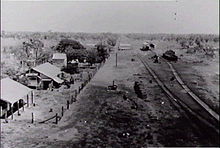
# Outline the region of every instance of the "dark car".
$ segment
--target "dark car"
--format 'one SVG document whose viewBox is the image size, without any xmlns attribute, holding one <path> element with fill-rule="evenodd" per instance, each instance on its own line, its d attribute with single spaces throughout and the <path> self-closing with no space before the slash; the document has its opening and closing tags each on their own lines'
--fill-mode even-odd
<svg viewBox="0 0 220 148">
<path fill-rule="evenodd" d="M 170 61 L 177 61 L 178 59 L 178 57 L 176 56 L 174 51 L 173 50 L 170 50 L 166 51 L 165 54 L 164 52 L 162 56 L 165 60 L 166 59 Z"/>
</svg>

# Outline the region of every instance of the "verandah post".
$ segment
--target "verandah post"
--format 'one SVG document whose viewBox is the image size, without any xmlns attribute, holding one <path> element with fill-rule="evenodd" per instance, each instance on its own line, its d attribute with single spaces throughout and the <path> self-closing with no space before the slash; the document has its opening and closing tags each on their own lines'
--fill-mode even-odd
<svg viewBox="0 0 220 148">
<path fill-rule="evenodd" d="M 27 94 L 27 107 L 29 107 L 29 96 Z"/>
<path fill-rule="evenodd" d="M 13 121 L 13 106 L 11 104 L 11 118 Z"/>
</svg>

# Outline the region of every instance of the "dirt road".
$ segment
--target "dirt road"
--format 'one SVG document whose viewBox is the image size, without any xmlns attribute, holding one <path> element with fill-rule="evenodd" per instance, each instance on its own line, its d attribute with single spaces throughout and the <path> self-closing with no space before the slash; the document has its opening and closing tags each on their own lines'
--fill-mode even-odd
<svg viewBox="0 0 220 148">
<path fill-rule="evenodd" d="M 96 148 L 100 147 L 129 148 L 157 146 L 194 146 L 209 145 L 209 142 L 205 141 L 201 141 L 192 129 L 187 121 L 174 108 L 160 88 L 157 85 L 136 56 L 136 50 L 132 51 L 118 51 L 118 63 L 116 68 L 115 63 L 115 53 L 111 53 L 110 57 L 102 68 L 98 71 L 94 77 L 81 92 L 77 99 L 77 101 L 70 106 L 70 110 L 66 111 L 62 119 L 58 125 L 27 125 L 29 124 L 23 125 L 33 129 L 19 137 L 19 133 L 6 133 L 16 137 L 16 141 L 11 141 L 12 143 L 5 143 L 5 148 L 8 145 L 13 145 L 17 147 L 51 147 L 55 148 L 66 147 L 74 147 L 78 148 L 83 147 Z M 114 82 L 118 87 L 116 91 L 108 91 L 106 88 Z M 138 85 L 141 94 L 138 95 L 134 88 L 135 81 Z"/>
</svg>

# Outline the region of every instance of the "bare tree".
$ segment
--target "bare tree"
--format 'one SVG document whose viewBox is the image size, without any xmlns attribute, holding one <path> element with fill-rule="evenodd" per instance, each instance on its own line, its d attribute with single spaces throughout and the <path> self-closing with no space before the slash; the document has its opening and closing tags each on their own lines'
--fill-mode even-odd
<svg viewBox="0 0 220 148">
<path fill-rule="evenodd" d="M 38 60 L 42 55 L 44 45 L 43 42 L 39 41 L 41 40 L 33 39 L 35 40 L 31 39 L 30 40 L 30 41 L 23 42 L 23 46 L 22 48 L 27 58 L 34 58 L 34 60 Z"/>
</svg>

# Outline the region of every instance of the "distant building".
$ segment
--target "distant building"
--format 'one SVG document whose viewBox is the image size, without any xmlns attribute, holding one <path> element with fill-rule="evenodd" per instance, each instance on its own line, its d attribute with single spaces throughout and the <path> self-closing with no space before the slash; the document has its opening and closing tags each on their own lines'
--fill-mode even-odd
<svg viewBox="0 0 220 148">
<path fill-rule="evenodd" d="M 29 101 L 31 103 L 31 99 L 33 99 L 33 90 L 20 83 L 9 78 L 5 78 L 1 80 L 1 94 L 0 103 L 1 113 L 0 117 L 4 116 L 6 113 L 7 111 L 7 116 L 12 111 L 14 112 L 19 108 L 21 107 Z M 27 98 L 30 99 L 30 100 L 27 100 Z"/>
<path fill-rule="evenodd" d="M 65 68 L 67 65 L 67 58 L 66 54 L 62 53 L 54 53 L 52 59 L 52 61 L 53 65 L 54 65 L 60 68 L 64 66 Z"/>
<path fill-rule="evenodd" d="M 142 50 L 146 50 L 145 51 L 154 49 L 156 46 L 156 45 L 150 42 L 147 41 L 143 43 Z"/>
<path fill-rule="evenodd" d="M 63 74 L 63 72 L 57 67 L 47 62 L 47 63 L 42 64 L 36 67 L 32 68 L 26 73 L 26 77 L 28 78 L 28 86 L 34 88 L 43 89 L 47 89 L 52 85 L 54 87 L 59 87 L 63 82 L 63 80 L 61 78 Z"/>
<path fill-rule="evenodd" d="M 131 49 L 131 45 L 129 44 L 120 44 L 119 46 L 119 50 L 130 50 Z"/>
<path fill-rule="evenodd" d="M 88 43 L 85 45 L 86 49 L 97 49 L 96 45 L 98 44 L 90 43 Z"/>
</svg>

